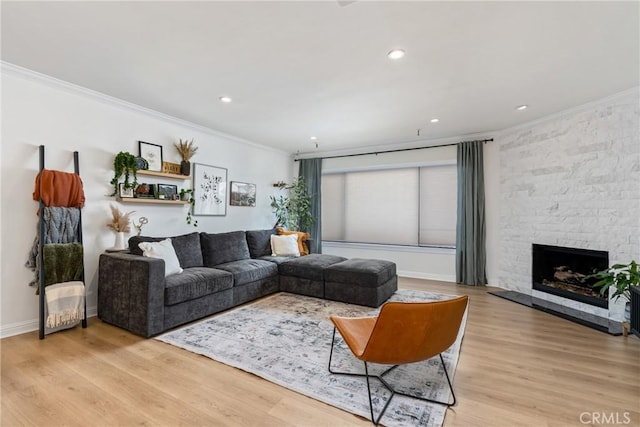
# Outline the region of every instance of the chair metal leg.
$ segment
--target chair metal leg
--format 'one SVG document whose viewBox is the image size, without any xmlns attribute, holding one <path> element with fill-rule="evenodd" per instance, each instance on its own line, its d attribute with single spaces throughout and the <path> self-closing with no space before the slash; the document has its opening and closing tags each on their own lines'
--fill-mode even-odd
<svg viewBox="0 0 640 427">
<path fill-rule="evenodd" d="M 449 407 L 454 406 L 457 402 L 450 378 L 441 353 L 439 356 L 453 399 L 452 403 L 434 400 L 396 391 L 383 377 L 400 365 L 395 365 L 389 368 L 379 375 L 369 375 L 368 370 L 368 364 L 364 360 L 365 374 L 345 372 L 339 372 L 332 370 L 331 366 L 332 358 L 335 342 L 336 328 L 334 327 L 328 367 L 329 372 L 336 375 L 357 376 L 366 378 L 372 423 L 378 425 L 382 417 L 386 411 L 392 399 L 396 394 L 432 403 L 441 404 Z M 377 418 L 374 417 L 371 393 L 370 384 L 370 377 L 378 379 L 392 394 L 387 401 L 382 411 Z"/>
</svg>

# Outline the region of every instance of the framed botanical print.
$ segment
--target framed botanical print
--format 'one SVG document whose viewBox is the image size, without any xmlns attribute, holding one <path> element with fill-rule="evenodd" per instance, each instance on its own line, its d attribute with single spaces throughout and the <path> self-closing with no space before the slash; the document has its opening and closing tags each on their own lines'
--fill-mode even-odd
<svg viewBox="0 0 640 427">
<path fill-rule="evenodd" d="M 227 169 L 198 163 L 194 163 L 193 178 L 193 199 L 194 197 L 193 212 L 193 216 L 226 216 L 227 173 Z"/>
</svg>

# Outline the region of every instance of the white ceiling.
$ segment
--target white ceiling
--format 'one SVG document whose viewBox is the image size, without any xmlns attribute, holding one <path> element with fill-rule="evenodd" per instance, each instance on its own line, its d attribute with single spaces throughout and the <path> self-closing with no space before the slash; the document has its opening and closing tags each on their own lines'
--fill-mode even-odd
<svg viewBox="0 0 640 427">
<path fill-rule="evenodd" d="M 419 139 L 435 139 L 484 133 L 516 125 L 640 85 L 640 47 L 639 2 L 354 2 L 344 6 L 332 0 L 311 2 L 2 2 L 2 60 L 235 136 L 292 152 L 316 152 L 311 136 L 318 136 L 319 152 L 405 143 Z M 404 48 L 407 57 L 393 63 L 385 55 L 393 48 Z M 232 96 L 234 102 L 224 105 L 217 100 L 222 95 Z M 530 104 L 526 111 L 515 111 L 515 105 Z M 441 120 L 435 125 L 428 121 L 435 116 Z"/>
</svg>

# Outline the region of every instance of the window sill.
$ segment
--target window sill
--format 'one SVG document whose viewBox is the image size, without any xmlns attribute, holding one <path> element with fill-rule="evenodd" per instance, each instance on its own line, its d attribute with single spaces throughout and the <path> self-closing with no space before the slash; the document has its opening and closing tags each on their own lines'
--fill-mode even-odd
<svg viewBox="0 0 640 427">
<path fill-rule="evenodd" d="M 455 254 L 456 250 L 455 247 L 418 246 L 398 245 L 380 244 L 345 242 L 331 241 L 322 241 L 322 246 L 325 247 L 374 250 L 400 252 L 423 253 L 450 254 Z"/>
</svg>

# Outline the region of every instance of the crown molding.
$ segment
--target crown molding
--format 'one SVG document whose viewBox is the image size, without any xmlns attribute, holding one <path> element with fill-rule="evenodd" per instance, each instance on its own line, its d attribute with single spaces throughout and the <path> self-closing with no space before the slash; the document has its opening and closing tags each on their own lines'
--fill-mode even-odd
<svg viewBox="0 0 640 427">
<path fill-rule="evenodd" d="M 121 109 L 140 113 L 159 120 L 189 128 L 195 131 L 207 134 L 216 137 L 251 146 L 260 149 L 287 155 L 292 153 L 272 147 L 247 140 L 228 134 L 185 120 L 154 110 L 81 86 L 29 69 L 4 61 L 0 61 L 2 73 L 24 79 L 41 83 L 53 88 L 101 102 Z"/>
<path fill-rule="evenodd" d="M 498 137 L 503 137 L 512 133 L 528 129 L 535 126 L 559 119 L 568 116 L 573 115 L 607 105 L 619 99 L 634 96 L 640 97 L 640 85 L 611 95 L 606 97 L 583 104 L 569 108 L 547 116 L 514 126 L 497 131 Z"/>
</svg>

